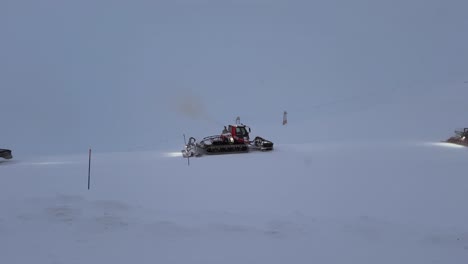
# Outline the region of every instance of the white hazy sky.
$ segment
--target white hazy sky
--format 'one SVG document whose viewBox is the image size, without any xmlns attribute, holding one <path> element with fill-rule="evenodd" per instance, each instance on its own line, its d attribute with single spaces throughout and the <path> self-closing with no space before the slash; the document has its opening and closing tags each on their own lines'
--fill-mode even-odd
<svg viewBox="0 0 468 264">
<path fill-rule="evenodd" d="M 418 100 L 420 94 L 436 90 L 442 94 L 447 84 L 460 85 L 457 91 L 466 95 L 468 72 L 468 2 L 463 0 L 406 0 L 384 1 L 365 0 L 273 1 L 188 1 L 121 1 L 99 0 L 63 1 L 1 0 L 0 5 L 0 101 L 2 105 L 0 146 L 23 154 L 83 152 L 91 145 L 101 150 L 122 150 L 140 146 L 177 145 L 183 132 L 189 133 L 198 124 L 203 124 L 207 135 L 222 124 L 230 122 L 237 116 L 275 123 L 285 109 L 298 120 L 312 119 L 319 115 L 340 115 L 359 110 L 362 105 L 374 106 L 407 98 Z M 442 104 L 433 101 L 426 106 L 441 109 L 452 104 L 446 99 Z"/>
</svg>

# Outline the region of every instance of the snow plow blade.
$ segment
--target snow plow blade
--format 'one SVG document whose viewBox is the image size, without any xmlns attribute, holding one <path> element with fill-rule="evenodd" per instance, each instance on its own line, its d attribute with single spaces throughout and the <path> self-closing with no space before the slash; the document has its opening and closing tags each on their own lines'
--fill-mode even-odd
<svg viewBox="0 0 468 264">
<path fill-rule="evenodd" d="M 262 151 L 269 151 L 273 150 L 273 142 L 270 141 L 263 138 L 257 136 L 254 140 L 253 143 L 254 147 Z"/>
</svg>

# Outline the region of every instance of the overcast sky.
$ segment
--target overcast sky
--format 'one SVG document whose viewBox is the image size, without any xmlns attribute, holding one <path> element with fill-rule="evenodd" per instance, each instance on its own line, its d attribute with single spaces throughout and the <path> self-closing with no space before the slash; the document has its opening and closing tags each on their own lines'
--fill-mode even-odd
<svg viewBox="0 0 468 264">
<path fill-rule="evenodd" d="M 448 84 L 461 84 L 468 79 L 468 2 L 463 0 L 405 0 L 383 1 L 368 0 L 270 1 L 263 0 L 213 1 L 180 0 L 176 1 L 122 1 L 116 0 L 44 1 L 0 0 L 0 100 L 2 105 L 0 147 L 10 148 L 19 153 L 64 153 L 83 152 L 91 145 L 101 150 L 123 150 L 139 146 L 178 145 L 172 141 L 184 132 L 203 131 L 203 127 L 193 128 L 197 123 L 212 129 L 231 122 L 237 115 L 267 123 L 280 118 L 284 109 L 294 114 L 296 119 L 314 118 L 319 110 L 325 114 L 343 115 L 365 103 L 389 102 L 408 97 L 414 98 L 428 90 L 441 89 Z"/>
</svg>

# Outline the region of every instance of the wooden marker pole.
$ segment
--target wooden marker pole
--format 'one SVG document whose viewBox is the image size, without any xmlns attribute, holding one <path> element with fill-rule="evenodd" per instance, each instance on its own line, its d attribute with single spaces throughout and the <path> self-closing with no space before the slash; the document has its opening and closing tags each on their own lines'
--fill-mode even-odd
<svg viewBox="0 0 468 264">
<path fill-rule="evenodd" d="M 89 159 L 88 174 L 88 191 L 90 188 L 90 179 L 91 163 L 91 147 L 89 150 Z"/>
</svg>

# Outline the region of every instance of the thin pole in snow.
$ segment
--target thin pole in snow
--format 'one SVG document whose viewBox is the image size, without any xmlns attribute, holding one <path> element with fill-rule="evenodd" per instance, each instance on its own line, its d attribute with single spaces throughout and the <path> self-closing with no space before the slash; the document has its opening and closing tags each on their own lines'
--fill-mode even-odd
<svg viewBox="0 0 468 264">
<path fill-rule="evenodd" d="M 89 150 L 89 159 L 88 174 L 88 191 L 90 188 L 90 179 L 91 163 L 91 147 Z"/>
<path fill-rule="evenodd" d="M 185 134 L 183 134 L 184 140 L 184 144 L 186 145 L 187 144 Z M 187 154 L 188 166 L 190 166 L 190 158 Z"/>
<path fill-rule="evenodd" d="M 287 113 L 285 110 L 283 113 L 283 125 L 286 125 L 288 121 L 287 120 Z"/>
</svg>

